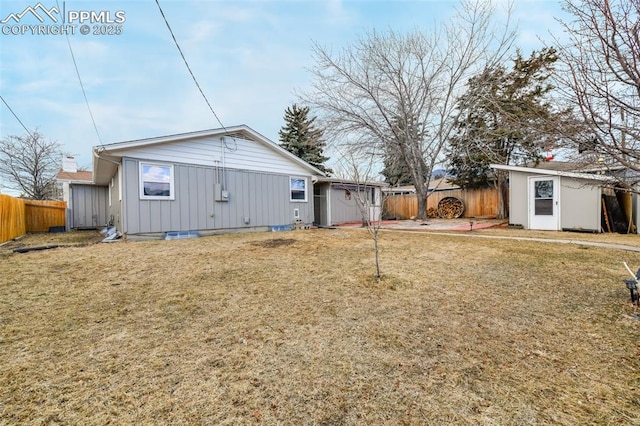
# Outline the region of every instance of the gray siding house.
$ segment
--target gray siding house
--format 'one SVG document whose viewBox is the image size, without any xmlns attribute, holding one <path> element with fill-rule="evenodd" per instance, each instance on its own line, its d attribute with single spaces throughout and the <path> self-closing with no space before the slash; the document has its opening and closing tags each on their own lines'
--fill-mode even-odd
<svg viewBox="0 0 640 426">
<path fill-rule="evenodd" d="M 199 231 L 203 233 L 235 229 L 259 229 L 299 222 L 310 225 L 313 221 L 313 178 L 324 174 L 245 125 L 117 143 L 94 147 L 94 184 L 108 186 L 108 222 L 124 235 L 156 234 L 179 231 Z"/>
<path fill-rule="evenodd" d="M 509 171 L 509 224 L 535 230 L 567 230 L 597 232 L 603 232 L 603 196 L 605 191 L 615 193 L 615 180 L 610 176 L 600 174 L 517 166 L 491 165 L 493 169 Z M 635 194 L 626 193 L 624 197 L 629 200 L 630 213 L 632 225 L 638 223 L 640 208 L 640 198 Z"/>
</svg>

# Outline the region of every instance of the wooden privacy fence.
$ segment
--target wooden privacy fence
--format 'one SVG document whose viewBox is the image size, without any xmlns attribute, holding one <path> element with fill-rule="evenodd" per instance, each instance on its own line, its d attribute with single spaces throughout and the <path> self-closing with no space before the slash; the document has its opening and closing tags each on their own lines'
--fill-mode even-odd
<svg viewBox="0 0 640 426">
<path fill-rule="evenodd" d="M 53 200 L 24 200 L 25 204 L 26 228 L 26 232 L 49 232 L 51 227 L 56 227 L 65 226 L 66 220 L 66 202 Z"/>
<path fill-rule="evenodd" d="M 498 193 L 496 188 L 483 188 L 470 190 L 462 189 L 455 189 L 432 192 L 427 199 L 427 209 L 432 208 L 437 208 L 439 201 L 446 197 L 456 197 L 462 200 L 465 206 L 464 214 L 460 217 L 466 218 L 481 217 L 496 217 L 498 212 Z M 418 203 L 416 194 L 407 194 L 403 195 L 392 195 L 387 197 L 384 201 L 384 216 L 388 218 L 394 218 L 400 220 L 410 219 L 412 217 L 417 216 L 417 209 Z"/>
<path fill-rule="evenodd" d="M 51 227 L 56 227 L 65 226 L 66 220 L 66 202 L 62 201 L 48 200 L 31 200 L 15 198 L 7 195 L 0 195 L 0 243 L 7 241 L 29 232 L 48 232 Z"/>
<path fill-rule="evenodd" d="M 24 200 L 0 194 L 0 243 L 10 240 L 26 233 L 26 217 L 25 212 L 26 208 Z"/>
</svg>

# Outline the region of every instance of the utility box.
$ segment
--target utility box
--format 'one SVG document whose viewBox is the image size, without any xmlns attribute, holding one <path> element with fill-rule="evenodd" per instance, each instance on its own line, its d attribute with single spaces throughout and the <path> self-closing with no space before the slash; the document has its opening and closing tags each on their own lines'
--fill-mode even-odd
<svg viewBox="0 0 640 426">
<path fill-rule="evenodd" d="M 215 184 L 214 187 L 214 191 L 215 201 L 220 202 L 225 202 L 229 201 L 229 197 L 230 197 L 229 191 L 225 190 L 222 189 L 222 185 L 220 184 Z"/>
</svg>

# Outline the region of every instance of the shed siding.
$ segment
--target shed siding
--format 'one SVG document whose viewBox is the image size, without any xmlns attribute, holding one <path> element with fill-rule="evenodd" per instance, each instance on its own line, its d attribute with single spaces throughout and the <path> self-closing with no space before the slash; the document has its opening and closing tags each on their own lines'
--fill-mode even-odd
<svg viewBox="0 0 640 426">
<path fill-rule="evenodd" d="M 95 228 L 103 226 L 107 223 L 108 199 L 108 188 L 102 186 L 75 184 L 71 184 L 72 219 L 71 228 Z"/>
<path fill-rule="evenodd" d="M 586 230 L 600 232 L 600 200 L 601 192 L 600 187 L 579 179 L 563 176 L 560 180 L 560 192 L 559 196 L 560 210 L 559 209 L 561 229 Z M 509 223 L 513 225 L 520 225 L 529 229 L 529 209 L 528 178 L 532 176 L 545 176 L 541 174 L 533 174 L 511 171 L 509 185 L 510 208 Z"/>
<path fill-rule="evenodd" d="M 236 137 L 232 138 L 226 135 L 224 144 L 219 137 L 210 137 L 172 142 L 145 147 L 131 148 L 122 151 L 116 150 L 111 151 L 115 154 L 121 153 L 127 157 L 150 161 L 157 161 L 169 163 L 180 163 L 214 167 L 223 166 L 228 169 L 236 169 L 288 174 L 297 174 L 308 175 L 309 171 L 284 156 L 273 148 L 261 142 L 257 142 Z M 223 146 L 227 147 L 223 152 Z"/>
<path fill-rule="evenodd" d="M 301 173 L 295 175 L 307 177 L 308 202 L 290 202 L 290 174 L 279 174 L 245 170 L 227 169 L 223 171 L 219 168 L 199 165 L 168 163 L 174 165 L 175 200 L 141 200 L 139 196 L 139 160 L 126 157 L 123 161 L 124 180 L 128 183 L 123 186 L 126 223 L 125 232 L 131 234 L 176 231 L 225 229 L 286 224 L 293 222 L 293 209 L 299 209 L 302 221 L 310 224 L 313 220 L 313 200 L 311 179 L 309 175 Z M 229 195 L 229 200 L 225 202 L 214 201 L 214 188 L 216 182 L 225 182 Z M 249 223 L 245 223 L 245 217 Z"/>
<path fill-rule="evenodd" d="M 599 186 L 590 185 L 586 182 L 566 177 L 562 177 L 560 186 L 561 220 L 561 229 L 586 230 L 599 232 L 601 227 L 601 211 L 600 207 L 601 191 Z"/>
<path fill-rule="evenodd" d="M 521 226 L 528 228 L 528 175 L 522 173 L 510 172 L 509 181 L 509 224 Z"/>
<path fill-rule="evenodd" d="M 363 215 L 356 202 L 358 195 L 354 194 L 351 195 L 351 199 L 347 199 L 345 195 L 345 189 L 332 187 L 330 192 L 331 200 L 330 207 L 331 205 L 331 224 L 337 224 L 351 222 L 361 222 L 363 219 Z M 364 198 L 364 194 L 360 194 L 359 196 Z M 372 190 L 367 187 L 368 192 Z"/>
</svg>

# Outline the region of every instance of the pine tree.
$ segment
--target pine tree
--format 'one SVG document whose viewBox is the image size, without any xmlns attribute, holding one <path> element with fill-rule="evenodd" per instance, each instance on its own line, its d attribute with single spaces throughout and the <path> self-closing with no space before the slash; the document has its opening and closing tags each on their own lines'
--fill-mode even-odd
<svg viewBox="0 0 640 426">
<path fill-rule="evenodd" d="M 510 71 L 502 66 L 485 69 L 483 73 L 471 79 L 468 84 L 468 91 L 459 99 L 458 125 L 448 148 L 449 173 L 455 176 L 451 181 L 464 187 L 472 188 L 494 183 L 499 191 L 499 217 L 508 217 L 506 172 L 491 170 L 490 164 L 522 164 L 541 161 L 544 150 L 555 148 L 560 128 L 568 111 L 555 110 L 550 101 L 550 93 L 554 88 L 548 81 L 558 56 L 553 48 L 546 48 L 539 52 L 533 52 L 527 60 L 518 51 Z"/>
<path fill-rule="evenodd" d="M 403 117 L 400 113 L 392 119 L 394 131 L 386 138 L 390 141 L 386 144 L 383 162 L 384 169 L 380 173 L 385 177 L 385 181 L 392 186 L 397 186 L 412 185 L 415 181 L 422 182 L 428 182 L 426 171 L 427 167 L 422 158 L 422 152 L 416 156 L 407 150 L 405 140 L 408 139 L 419 140 L 424 139 L 424 135 L 421 130 L 423 128 L 413 114 L 410 118 Z M 417 174 L 416 179 L 408 163 L 410 162 L 415 165 L 413 169 Z"/>
<path fill-rule="evenodd" d="M 322 138 L 323 134 L 322 130 L 315 128 L 314 123 L 316 117 L 309 117 L 309 107 L 304 107 L 300 108 L 296 103 L 285 110 L 285 124 L 279 132 L 280 146 L 323 172 L 328 175 L 332 174 L 332 170 L 323 164 L 330 158 L 324 156 L 323 152 L 326 145 Z"/>
<path fill-rule="evenodd" d="M 394 187 L 401 186 L 412 185 L 413 183 L 411 172 L 405 161 L 402 157 L 398 150 L 389 150 L 385 155 L 383 161 L 383 168 L 381 172 L 385 179 L 385 182 Z"/>
</svg>

